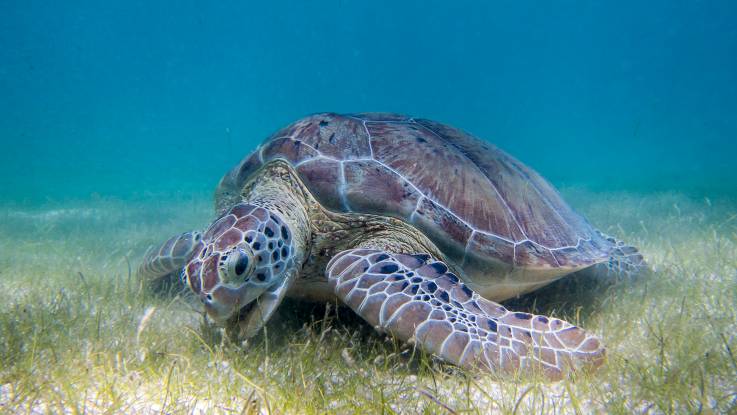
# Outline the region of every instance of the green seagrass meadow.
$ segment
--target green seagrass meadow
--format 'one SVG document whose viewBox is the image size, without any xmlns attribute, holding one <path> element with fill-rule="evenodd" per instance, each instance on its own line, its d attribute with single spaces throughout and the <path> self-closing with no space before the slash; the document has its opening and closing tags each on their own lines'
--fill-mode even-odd
<svg viewBox="0 0 737 415">
<path fill-rule="evenodd" d="M 512 302 L 515 310 L 550 314 L 578 324 L 601 336 L 607 347 L 607 363 L 595 373 L 581 373 L 558 383 L 464 372 L 378 334 L 350 311 L 335 306 L 286 301 L 260 335 L 239 346 L 224 340 L 219 330 L 204 324 L 200 308 L 187 292 L 174 286 L 168 293 L 152 293 L 136 279 L 135 270 L 146 248 L 184 229 L 198 229 L 210 222 L 212 211 L 209 195 L 143 196 L 136 200 L 101 199 L 59 203 L 51 200 L 40 206 L 6 204 L 0 207 L 0 380 L 0 412 L 21 413 L 469 413 L 734 413 L 737 409 L 737 201 L 696 197 L 676 193 L 642 194 L 564 188 L 562 193 L 569 203 L 603 231 L 637 245 L 655 272 L 630 280 L 598 280 L 574 276 Z"/>
</svg>

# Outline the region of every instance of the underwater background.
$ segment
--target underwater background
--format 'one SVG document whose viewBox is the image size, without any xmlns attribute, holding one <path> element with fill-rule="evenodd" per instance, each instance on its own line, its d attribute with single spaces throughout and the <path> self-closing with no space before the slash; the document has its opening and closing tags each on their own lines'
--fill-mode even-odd
<svg viewBox="0 0 737 415">
<path fill-rule="evenodd" d="M 174 414 L 333 413 L 737 413 L 737 86 L 737 1 L 281 1 L 64 1 L 0 0 L 0 294 L 0 413 L 170 413 Z M 599 369 L 552 384 L 537 378 L 508 379 L 495 372 L 476 377 L 378 333 L 348 309 L 286 300 L 260 335 L 236 345 L 203 319 L 200 301 L 179 286 L 157 291 L 135 274 L 145 252 L 173 235 L 207 227 L 213 217 L 212 194 L 221 176 L 276 130 L 310 113 L 327 112 L 398 112 L 451 124 L 499 146 L 552 181 L 570 205 L 603 232 L 639 248 L 652 271 L 634 278 L 572 276 L 504 304 L 508 309 L 561 318 L 600 336 L 607 349 L 607 362 Z"/>
<path fill-rule="evenodd" d="M 276 2 L 200 1 L 6 1 L 0 1 L 0 203 L 23 204 L 95 197 L 133 198 L 172 194 L 209 194 L 221 175 L 271 133 L 298 118 L 314 112 L 392 111 L 450 123 L 497 145 L 548 177 L 555 185 L 639 192 L 674 190 L 696 196 L 733 196 L 737 191 L 735 168 L 737 141 L 737 1 L 685 1 L 431 2 L 355 1 Z"/>
</svg>

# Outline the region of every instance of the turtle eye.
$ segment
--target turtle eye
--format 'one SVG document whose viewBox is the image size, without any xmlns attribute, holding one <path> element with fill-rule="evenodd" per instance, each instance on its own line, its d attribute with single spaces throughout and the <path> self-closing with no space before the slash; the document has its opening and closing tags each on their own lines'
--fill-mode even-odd
<svg viewBox="0 0 737 415">
<path fill-rule="evenodd" d="M 222 269 L 223 273 L 222 275 L 225 281 L 225 282 L 238 284 L 244 282 L 252 271 L 254 263 L 250 249 L 239 246 L 228 254 L 226 262 L 227 266 Z"/>
<path fill-rule="evenodd" d="M 236 259 L 234 270 L 236 275 L 241 276 L 243 275 L 248 268 L 249 262 L 248 256 L 244 253 L 240 255 L 238 255 L 237 261 Z"/>
</svg>

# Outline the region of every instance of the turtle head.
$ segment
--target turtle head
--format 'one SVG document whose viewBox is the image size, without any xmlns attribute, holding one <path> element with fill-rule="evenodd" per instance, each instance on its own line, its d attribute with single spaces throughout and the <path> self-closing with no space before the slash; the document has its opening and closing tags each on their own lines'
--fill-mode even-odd
<svg viewBox="0 0 737 415">
<path fill-rule="evenodd" d="M 288 226 L 278 214 L 264 208 L 242 203 L 234 206 L 209 226 L 202 238 L 205 248 L 186 265 L 184 276 L 188 285 L 204 304 L 207 313 L 218 325 L 227 325 L 251 318 L 250 314 L 256 310 L 258 303 L 282 286 L 290 268 L 294 265 L 292 234 Z"/>
</svg>

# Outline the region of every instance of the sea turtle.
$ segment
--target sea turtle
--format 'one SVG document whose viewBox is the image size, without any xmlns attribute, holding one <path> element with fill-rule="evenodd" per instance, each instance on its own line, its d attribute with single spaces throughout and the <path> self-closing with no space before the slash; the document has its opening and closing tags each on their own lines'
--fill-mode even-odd
<svg viewBox="0 0 737 415">
<path fill-rule="evenodd" d="M 146 255 L 139 271 L 142 278 L 155 282 L 178 274 L 201 301 L 212 320 L 245 338 L 255 335 L 286 296 L 316 301 L 341 301 L 376 328 L 457 365 L 506 373 L 537 367 L 553 380 L 578 368 L 600 366 L 606 351 L 598 338 L 561 319 L 510 311 L 496 302 L 532 291 L 571 273 L 599 264 L 610 271 L 631 272 L 644 263 L 637 250 L 602 234 L 566 204 L 556 190 L 536 172 L 494 146 L 460 130 L 438 122 L 386 113 L 341 114 L 323 113 L 303 118 L 276 132 L 222 178 L 215 193 L 216 220 L 203 232 L 189 232 L 173 237 Z"/>
</svg>

